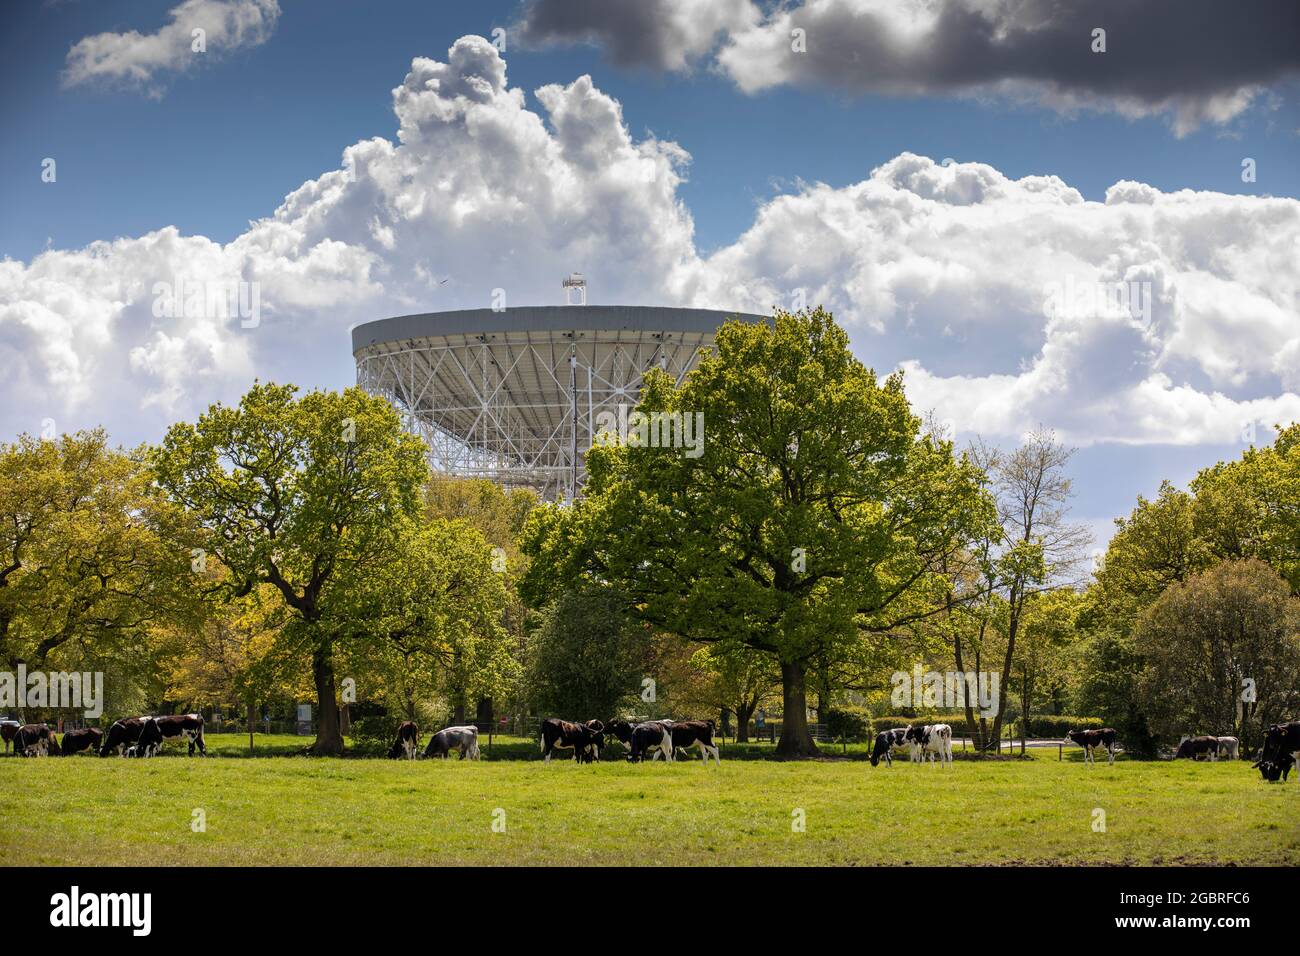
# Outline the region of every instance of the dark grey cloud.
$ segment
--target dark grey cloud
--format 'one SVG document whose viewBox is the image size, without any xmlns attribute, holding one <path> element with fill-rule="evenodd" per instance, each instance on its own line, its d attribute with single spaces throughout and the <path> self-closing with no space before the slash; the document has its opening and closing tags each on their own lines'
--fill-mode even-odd
<svg viewBox="0 0 1300 956">
<path fill-rule="evenodd" d="M 1034 99 L 1058 109 L 1085 108 L 1116 110 L 1133 115 L 1170 111 L 1185 129 L 1207 119 L 1223 121 L 1244 109 L 1256 91 L 1300 74 L 1300 3 L 1295 0 L 1252 0 L 1240 3 L 1204 0 L 927 0 L 815 0 L 760 10 L 755 4 L 730 5 L 725 18 L 710 14 L 709 0 L 534 0 L 525 7 L 523 28 L 531 42 L 583 42 L 599 44 L 615 64 L 674 69 L 716 48 L 717 65 L 747 92 L 783 85 L 898 95 L 965 95 L 991 92 Z M 1106 53 L 1092 52 L 1092 30 L 1106 30 Z M 806 53 L 791 50 L 791 29 L 806 33 Z"/>
</svg>

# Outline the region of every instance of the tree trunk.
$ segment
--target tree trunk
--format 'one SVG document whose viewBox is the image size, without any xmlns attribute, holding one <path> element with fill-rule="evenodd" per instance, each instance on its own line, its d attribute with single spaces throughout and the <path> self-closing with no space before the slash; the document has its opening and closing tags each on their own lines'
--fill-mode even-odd
<svg viewBox="0 0 1300 956">
<path fill-rule="evenodd" d="M 737 723 L 735 739 L 737 743 L 749 742 L 748 728 L 754 712 L 757 708 L 756 702 L 752 705 L 747 702 L 737 705 L 735 710 Z"/>
<path fill-rule="evenodd" d="M 317 697 L 318 717 L 317 737 L 309 752 L 318 756 L 337 756 L 343 753 L 343 740 L 341 732 L 337 700 L 335 694 L 335 677 L 328 645 L 316 650 L 313 654 L 313 675 Z"/>
<path fill-rule="evenodd" d="M 807 710 L 804 665 L 800 662 L 782 662 L 783 708 L 782 733 L 776 749 L 776 756 L 787 759 L 819 756 L 819 751 L 810 734 L 807 722 Z"/>
<path fill-rule="evenodd" d="M 256 706 L 255 701 L 249 700 L 247 704 L 246 712 L 247 726 L 249 739 L 250 757 L 254 752 L 254 735 L 256 724 Z"/>
</svg>

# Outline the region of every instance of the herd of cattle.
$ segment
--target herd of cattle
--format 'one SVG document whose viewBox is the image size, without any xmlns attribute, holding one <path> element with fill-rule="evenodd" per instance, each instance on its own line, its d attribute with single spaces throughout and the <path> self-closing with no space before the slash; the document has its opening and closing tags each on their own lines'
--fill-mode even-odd
<svg viewBox="0 0 1300 956">
<path fill-rule="evenodd" d="M 542 722 L 540 745 L 544 761 L 549 762 L 556 751 L 571 751 L 574 762 L 599 761 L 607 739 L 616 739 L 627 749 L 629 762 L 664 759 L 670 763 L 695 747 L 706 764 L 710 757 L 720 763 L 719 748 L 712 742 L 716 724 L 711 720 L 652 720 L 633 723 L 626 720 L 573 722 L 550 717 Z M 124 718 L 113 723 L 106 732 L 94 727 L 69 731 L 59 740 L 47 724 L 0 720 L 0 733 L 6 748 L 21 756 L 71 755 L 84 751 L 140 757 L 156 756 L 165 740 L 185 737 L 189 755 L 206 755 L 203 717 L 196 714 Z M 952 763 L 952 728 L 946 724 L 915 725 L 883 731 L 876 736 L 870 759 L 873 768 L 883 759 L 890 766 L 894 755 L 907 755 L 912 762 L 938 762 L 942 767 Z M 1259 758 L 1253 765 L 1268 782 L 1286 781 L 1300 757 L 1300 720 L 1270 726 Z M 478 729 L 471 725 L 445 727 L 430 737 L 423 756 L 447 758 L 455 751 L 461 759 L 479 759 Z M 1194 736 L 1182 739 L 1174 758 L 1237 759 L 1240 751 L 1237 737 Z M 1113 764 L 1117 747 L 1117 732 L 1111 728 L 1069 731 L 1062 743 L 1071 742 L 1084 749 L 1085 763 L 1094 764 L 1093 750 L 1104 749 Z M 419 729 L 413 721 L 401 723 L 388 757 L 415 759 L 419 749 Z"/>
<path fill-rule="evenodd" d="M 7 753 L 12 746 L 13 752 L 21 756 L 69 756 L 84 751 L 96 751 L 102 758 L 115 753 L 126 756 L 145 757 L 155 756 L 166 739 L 185 737 L 188 742 L 188 753 L 192 756 L 196 749 L 206 757 L 203 717 L 198 714 L 174 715 L 125 718 L 112 723 L 107 732 L 91 727 L 65 732 L 60 741 L 50 727 L 43 723 L 21 724 L 11 720 L 0 721 L 0 734 Z"/>
</svg>

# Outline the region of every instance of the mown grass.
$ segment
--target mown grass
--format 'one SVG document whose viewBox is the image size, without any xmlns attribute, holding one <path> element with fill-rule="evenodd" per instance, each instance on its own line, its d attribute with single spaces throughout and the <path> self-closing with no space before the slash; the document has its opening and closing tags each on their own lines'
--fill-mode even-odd
<svg viewBox="0 0 1300 956">
<path fill-rule="evenodd" d="M 790 864 L 863 865 L 896 864 L 1300 864 L 1300 786 L 1264 784 L 1246 762 L 1125 761 L 1088 768 L 1074 760 L 1058 762 L 1054 748 L 1025 760 L 957 761 L 951 769 L 906 764 L 873 768 L 859 758 L 796 762 L 736 758 L 741 750 L 724 746 L 722 766 L 688 763 L 631 765 L 618 759 L 580 767 L 567 760 L 541 764 L 534 741 L 498 737 L 491 758 L 480 762 L 286 757 L 304 746 L 303 737 L 258 738 L 258 749 L 276 759 L 0 759 L 0 790 L 9 798 L 0 825 L 0 863 L 93 865 L 282 864 L 326 865 L 407 864 Z M 209 750 L 225 758 L 247 751 L 247 737 L 210 735 Z M 206 815 L 206 833 L 191 829 L 196 808 Z M 1105 832 L 1094 831 L 1094 809 L 1105 811 Z M 805 832 L 792 831 L 796 808 L 804 812 Z M 505 832 L 492 832 L 499 810 L 504 812 Z"/>
</svg>

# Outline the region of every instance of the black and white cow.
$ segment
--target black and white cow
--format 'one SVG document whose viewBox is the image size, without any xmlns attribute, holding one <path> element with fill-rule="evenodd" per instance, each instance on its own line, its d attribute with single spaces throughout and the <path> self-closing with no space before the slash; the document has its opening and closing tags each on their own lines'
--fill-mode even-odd
<svg viewBox="0 0 1300 956">
<path fill-rule="evenodd" d="M 14 752 L 19 756 L 28 757 L 36 757 L 52 755 L 60 755 L 59 743 L 45 723 L 39 724 L 26 724 L 19 727 L 13 739 Z"/>
<path fill-rule="evenodd" d="M 715 731 L 715 724 L 713 720 L 691 720 L 681 721 L 663 720 L 662 723 L 670 729 L 674 751 L 680 750 L 684 752 L 692 747 L 699 749 L 703 761 L 707 764 L 710 755 L 720 764 L 719 748 L 713 743 L 713 735 Z M 657 760 L 663 754 L 657 750 L 651 758 Z"/>
<path fill-rule="evenodd" d="M 170 739 L 185 736 L 188 743 L 188 755 L 193 757 L 196 747 L 202 756 L 206 756 L 204 737 L 204 719 L 199 713 L 153 717 L 164 739 Z"/>
<path fill-rule="evenodd" d="M 898 728 L 882 731 L 877 734 L 871 757 L 871 763 L 873 767 L 878 765 L 879 761 L 883 758 L 888 766 L 892 766 L 893 752 L 896 751 L 900 754 L 914 752 L 916 747 L 908 741 L 906 735 L 910 727 Z"/>
<path fill-rule="evenodd" d="M 1175 754 L 1175 759 L 1198 759 L 1202 756 L 1208 756 L 1211 761 L 1216 761 L 1219 748 L 1219 738 L 1212 736 L 1201 735 L 1186 737 L 1182 740 Z"/>
<path fill-rule="evenodd" d="M 157 718 L 151 717 L 142 718 L 142 723 L 139 735 L 135 743 L 127 749 L 126 756 L 145 758 L 157 756 L 160 752 L 164 739 L 162 729 Z"/>
<path fill-rule="evenodd" d="M 545 761 L 549 762 L 555 750 L 573 749 L 575 762 L 589 762 L 592 758 L 599 760 L 599 753 L 604 745 L 604 725 L 600 720 L 594 719 L 581 724 L 554 718 L 547 718 L 542 722 L 540 747 Z"/>
<path fill-rule="evenodd" d="M 425 752 L 425 757 L 441 757 L 447 760 L 451 751 L 457 751 L 463 761 L 466 757 L 475 761 L 480 758 L 477 727 L 472 725 L 464 725 L 445 728 L 434 734 L 431 738 Z"/>
<path fill-rule="evenodd" d="M 115 751 L 120 755 L 124 754 L 138 740 L 146 718 L 134 717 L 119 719 L 110 726 L 99 749 L 99 756 L 104 757 Z"/>
<path fill-rule="evenodd" d="M 673 739 L 665 722 L 661 721 L 646 721 L 634 725 L 625 720 L 618 719 L 611 722 L 606 729 L 610 735 L 622 742 L 629 750 L 628 761 L 639 762 L 652 752 L 664 756 L 670 763 L 674 758 Z"/>
<path fill-rule="evenodd" d="M 84 751 L 93 752 L 98 749 L 102 741 L 103 733 L 99 728 L 88 727 L 82 729 L 70 731 L 64 734 L 60 743 L 61 755 L 68 756 Z"/>
<path fill-rule="evenodd" d="M 913 758 L 933 762 L 936 758 L 942 766 L 949 766 L 952 761 L 951 727 L 946 724 L 933 724 L 935 725 L 910 726 L 905 730 L 904 741 L 914 745 Z"/>
<path fill-rule="evenodd" d="M 1072 742 L 1082 747 L 1085 755 L 1085 763 L 1094 764 L 1093 750 L 1097 747 L 1104 747 L 1108 753 L 1108 763 L 1113 764 L 1115 757 L 1117 741 L 1117 732 L 1112 728 L 1101 728 L 1103 729 L 1072 730 L 1067 733 L 1063 742 Z"/>
<path fill-rule="evenodd" d="M 0 739 L 3 739 L 6 753 L 10 751 L 14 739 L 21 726 L 20 722 L 15 720 L 6 719 L 0 722 Z"/>
<path fill-rule="evenodd" d="M 1284 724 L 1276 724 L 1271 726 L 1266 733 L 1260 758 L 1253 766 L 1259 769 L 1263 778 L 1269 782 L 1286 781 L 1292 766 L 1300 761 L 1300 721 L 1291 721 Z"/>
<path fill-rule="evenodd" d="M 418 727 L 414 721 L 406 721 L 399 725 L 396 738 L 387 755 L 392 759 L 396 759 L 403 755 L 412 760 L 416 758 L 418 747 Z"/>
</svg>

